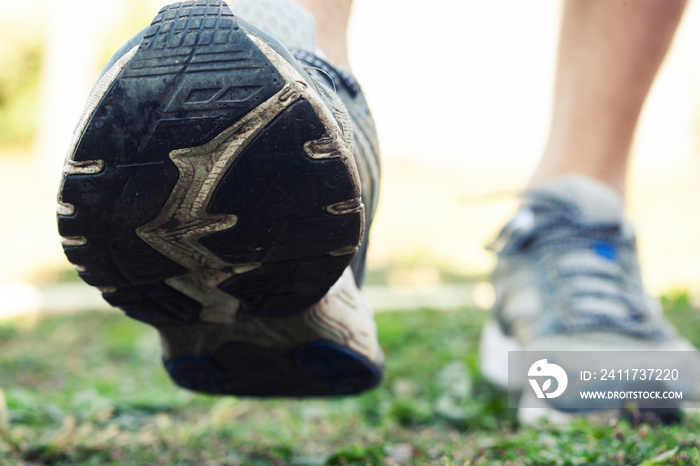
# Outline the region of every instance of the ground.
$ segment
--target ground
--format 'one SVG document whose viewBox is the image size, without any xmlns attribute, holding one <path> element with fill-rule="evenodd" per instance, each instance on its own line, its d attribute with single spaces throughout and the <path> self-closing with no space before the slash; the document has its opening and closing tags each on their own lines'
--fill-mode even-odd
<svg viewBox="0 0 700 466">
<path fill-rule="evenodd" d="M 478 332 L 487 314 L 475 308 L 449 312 L 422 309 L 411 312 L 388 312 L 377 315 L 380 340 L 388 358 L 385 381 L 378 389 L 357 397 L 333 400 L 256 400 L 198 395 L 174 387 L 159 362 L 159 344 L 155 330 L 112 312 L 49 317 L 33 322 L 24 321 L 0 323 L 0 464 L 195 464 L 208 465 L 289 464 L 308 465 L 331 464 L 511 464 L 557 465 L 562 464 L 700 464 L 700 417 L 687 414 L 680 422 L 668 425 L 640 421 L 633 415 L 611 425 L 597 426 L 583 420 L 563 428 L 544 426 L 536 429 L 518 426 L 513 411 L 507 408 L 506 396 L 493 388 L 480 376 L 477 365 Z M 686 297 L 682 295 L 663 300 L 669 317 L 694 344 L 700 344 L 700 313 L 691 309 Z"/>
</svg>

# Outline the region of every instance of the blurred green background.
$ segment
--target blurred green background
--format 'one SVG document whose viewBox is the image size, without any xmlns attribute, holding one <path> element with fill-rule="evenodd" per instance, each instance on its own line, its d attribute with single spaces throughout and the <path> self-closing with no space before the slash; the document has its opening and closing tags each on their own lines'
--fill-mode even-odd
<svg viewBox="0 0 700 466">
<path fill-rule="evenodd" d="M 352 65 L 367 94 L 378 124 L 383 158 L 383 186 L 380 208 L 370 242 L 369 285 L 382 288 L 370 296 L 380 308 L 389 300 L 432 300 L 443 295 L 446 307 L 468 302 L 487 309 L 493 295 L 485 279 L 495 259 L 483 248 L 517 207 L 515 197 L 538 159 L 548 128 L 552 75 L 560 5 L 502 0 L 487 3 L 435 0 L 428 9 L 415 0 L 356 0 L 350 40 Z M 55 194 L 64 153 L 95 76 L 114 50 L 149 21 L 164 1 L 106 0 L 29 1 L 0 3 L 0 198 L 0 292 L 5 298 L 0 305 L 0 316 L 32 310 L 54 301 L 61 310 L 71 306 L 50 293 L 52 285 L 76 278 L 60 249 L 55 223 Z M 700 9 L 692 4 L 645 108 L 636 143 L 627 204 L 629 215 L 638 225 L 645 282 L 654 294 L 685 290 L 693 300 L 700 289 L 700 223 L 695 200 L 700 194 L 696 177 L 700 170 L 700 67 L 695 57 L 700 56 Z M 99 302 L 87 287 L 72 287 L 74 306 L 83 309 Z M 431 31 L 431 40 L 413 32 L 417 26 Z"/>
</svg>

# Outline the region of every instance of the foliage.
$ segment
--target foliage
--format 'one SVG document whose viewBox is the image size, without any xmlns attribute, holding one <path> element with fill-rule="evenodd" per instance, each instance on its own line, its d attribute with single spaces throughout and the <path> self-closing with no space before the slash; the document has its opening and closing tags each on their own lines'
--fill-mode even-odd
<svg viewBox="0 0 700 466">
<path fill-rule="evenodd" d="M 40 66 L 42 51 L 41 36 L 35 27 L 24 24 L 7 21 L 0 21 L 0 123 L 0 146 L 25 145 L 30 144 L 34 134 L 38 105 L 38 89 Z"/>
</svg>

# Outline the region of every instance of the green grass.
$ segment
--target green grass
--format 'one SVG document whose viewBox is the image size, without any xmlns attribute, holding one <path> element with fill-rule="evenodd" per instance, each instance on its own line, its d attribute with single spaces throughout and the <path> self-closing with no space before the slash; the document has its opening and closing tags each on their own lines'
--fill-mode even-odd
<svg viewBox="0 0 700 466">
<path fill-rule="evenodd" d="M 116 314 L 91 314 L 43 319 L 32 329 L 0 323 L 0 464 L 246 464 L 429 464 L 448 465 L 535 464 L 539 465 L 580 464 L 700 464 L 698 443 L 700 419 L 690 416 L 671 426 L 622 422 L 598 427 L 582 419 L 564 428 L 544 427 L 537 429 L 519 427 L 504 394 L 494 390 L 479 374 L 477 364 L 478 332 L 487 314 L 474 310 L 446 313 L 421 310 L 408 313 L 387 313 L 377 316 L 380 338 L 388 360 L 385 382 L 375 391 L 348 399 L 300 401 L 282 400 L 263 401 L 198 395 L 173 387 L 160 365 L 158 336 L 152 329 Z M 694 343 L 700 344 L 700 313 L 688 309 L 687 298 L 681 295 L 664 300 L 669 316 Z"/>
</svg>

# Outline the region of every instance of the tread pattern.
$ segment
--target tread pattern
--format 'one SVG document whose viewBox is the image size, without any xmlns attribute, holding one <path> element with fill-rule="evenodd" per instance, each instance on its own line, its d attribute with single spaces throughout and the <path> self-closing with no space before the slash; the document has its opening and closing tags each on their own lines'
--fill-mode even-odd
<svg viewBox="0 0 700 466">
<path fill-rule="evenodd" d="M 172 152 L 205 145 L 284 89 L 285 81 L 279 71 L 245 33 L 224 3 L 213 0 L 196 0 L 163 7 L 146 32 L 136 53 L 99 102 L 67 165 L 100 168 L 67 171 L 62 184 L 58 222 L 66 254 L 87 283 L 102 288 L 105 299 L 123 309 L 130 316 L 158 327 L 189 324 L 201 318 L 202 304 L 200 297 L 179 291 L 172 285 L 186 275 L 208 273 L 206 263 L 201 269 L 177 260 L 144 240 L 137 230 L 160 216 L 184 172 L 173 161 Z M 227 167 L 207 206 L 207 213 L 238 218 L 232 227 L 207 233 L 197 241 L 220 260 L 220 269 L 232 276 L 217 287 L 240 302 L 240 312 L 269 316 L 294 314 L 321 298 L 343 271 L 362 235 L 363 215 L 358 185 L 341 157 L 310 157 L 308 144 L 328 137 L 324 124 L 308 101 L 301 98 L 271 121 L 247 142 L 233 164 Z M 233 269 L 243 262 L 261 264 L 240 273 Z M 175 232 L 180 225 L 171 222 L 166 227 Z M 332 205 L 352 207 L 334 211 Z M 281 133 L 292 135 L 287 139 L 278 138 Z"/>
</svg>

